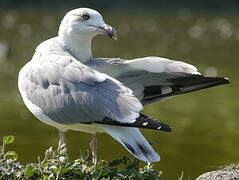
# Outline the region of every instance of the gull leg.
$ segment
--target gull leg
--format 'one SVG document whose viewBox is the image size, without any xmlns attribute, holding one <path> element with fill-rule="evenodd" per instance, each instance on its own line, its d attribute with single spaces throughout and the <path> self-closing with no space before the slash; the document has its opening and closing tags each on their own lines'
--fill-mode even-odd
<svg viewBox="0 0 239 180">
<path fill-rule="evenodd" d="M 58 130 L 59 134 L 59 138 L 60 138 L 58 145 L 58 152 L 61 154 L 65 154 L 67 151 L 66 145 L 65 141 L 64 132 L 60 130 Z"/>
<path fill-rule="evenodd" d="M 97 161 L 97 143 L 96 134 L 92 134 L 92 138 L 90 143 L 90 147 L 92 151 L 93 158 L 93 162 L 94 166 L 96 165 Z"/>
</svg>

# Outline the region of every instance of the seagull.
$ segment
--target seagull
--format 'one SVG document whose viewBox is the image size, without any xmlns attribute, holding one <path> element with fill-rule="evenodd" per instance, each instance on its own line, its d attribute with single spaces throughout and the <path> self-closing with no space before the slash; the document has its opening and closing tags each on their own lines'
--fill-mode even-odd
<svg viewBox="0 0 239 180">
<path fill-rule="evenodd" d="M 104 34 L 117 41 L 117 34 L 115 29 L 109 25 L 105 23 L 100 13 L 92 9 L 86 8 L 79 8 L 70 11 L 65 15 L 59 27 L 58 36 L 54 37 L 43 42 L 37 47 L 31 60 L 20 70 L 18 78 L 18 88 L 25 104 L 30 111 L 42 122 L 57 128 L 59 132 L 59 146 L 65 145 L 64 133 L 68 130 L 80 131 L 92 134 L 92 139 L 90 143 L 93 157 L 93 163 L 96 164 L 97 160 L 97 146 L 96 133 L 101 133 L 106 132 L 125 147 L 132 155 L 141 160 L 147 162 L 155 162 L 160 161 L 160 157 L 141 133 L 139 128 L 144 128 L 163 131 L 170 132 L 171 128 L 166 124 L 160 121 L 145 115 L 141 113 L 144 106 L 157 102 L 163 101 L 176 95 L 190 92 L 218 85 L 229 83 L 228 78 L 214 77 L 205 77 L 198 72 L 197 68 L 192 65 L 179 61 L 171 60 L 159 57 L 148 57 L 130 60 L 126 60 L 118 58 L 93 58 L 91 48 L 91 42 L 94 37 L 99 34 Z"/>
</svg>

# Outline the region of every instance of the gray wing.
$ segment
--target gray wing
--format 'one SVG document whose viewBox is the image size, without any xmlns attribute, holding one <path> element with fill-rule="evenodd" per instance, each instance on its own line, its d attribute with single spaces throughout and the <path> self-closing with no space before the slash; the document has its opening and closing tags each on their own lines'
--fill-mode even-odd
<svg viewBox="0 0 239 180">
<path fill-rule="evenodd" d="M 139 118 L 139 113 L 142 109 L 142 106 L 138 99 L 135 97 L 130 89 L 124 86 L 118 81 L 104 74 L 97 72 L 75 60 L 70 56 L 60 56 L 54 55 L 43 57 L 41 55 L 35 54 L 34 58 L 21 71 L 19 77 L 19 87 L 21 94 L 25 94 L 27 99 L 32 103 L 39 107 L 49 118 L 59 123 L 69 124 L 78 123 L 91 123 L 95 121 L 100 121 L 107 117 L 119 122 L 128 123 L 133 123 L 138 116 Z"/>
<path fill-rule="evenodd" d="M 135 96 L 145 105 L 158 101 L 162 101 L 167 99 L 175 95 L 180 94 L 186 93 L 222 84 L 229 83 L 228 79 L 224 78 L 216 77 L 206 77 L 200 74 L 194 66 L 180 61 L 176 61 L 158 57 L 147 57 L 131 60 L 124 60 L 117 58 L 99 58 L 93 59 L 88 65 L 96 70 L 107 74 L 117 79 L 121 82 L 128 87 L 133 90 Z"/>
</svg>

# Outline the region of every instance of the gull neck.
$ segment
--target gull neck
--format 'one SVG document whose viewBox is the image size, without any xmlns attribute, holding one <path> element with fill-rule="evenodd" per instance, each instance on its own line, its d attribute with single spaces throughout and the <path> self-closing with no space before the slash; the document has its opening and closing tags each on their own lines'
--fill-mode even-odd
<svg viewBox="0 0 239 180">
<path fill-rule="evenodd" d="M 88 36 L 71 35 L 63 34 L 59 34 L 58 37 L 60 41 L 66 50 L 68 50 L 71 54 L 73 56 L 79 61 L 84 64 L 85 64 L 91 59 L 92 59 L 91 43 L 92 37 Z"/>
</svg>

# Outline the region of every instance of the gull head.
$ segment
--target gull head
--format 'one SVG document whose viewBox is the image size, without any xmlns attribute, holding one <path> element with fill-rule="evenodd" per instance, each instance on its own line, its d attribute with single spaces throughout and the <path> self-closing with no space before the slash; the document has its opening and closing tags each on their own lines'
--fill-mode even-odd
<svg viewBox="0 0 239 180">
<path fill-rule="evenodd" d="M 73 37 L 71 38 L 83 37 L 92 39 L 95 36 L 99 34 L 105 34 L 112 38 L 112 39 L 117 40 L 117 36 L 116 31 L 114 28 L 109 25 L 105 23 L 100 13 L 92 9 L 86 8 L 79 8 L 70 11 L 66 14 L 61 23 L 59 30 L 59 35 L 68 36 Z"/>
</svg>

